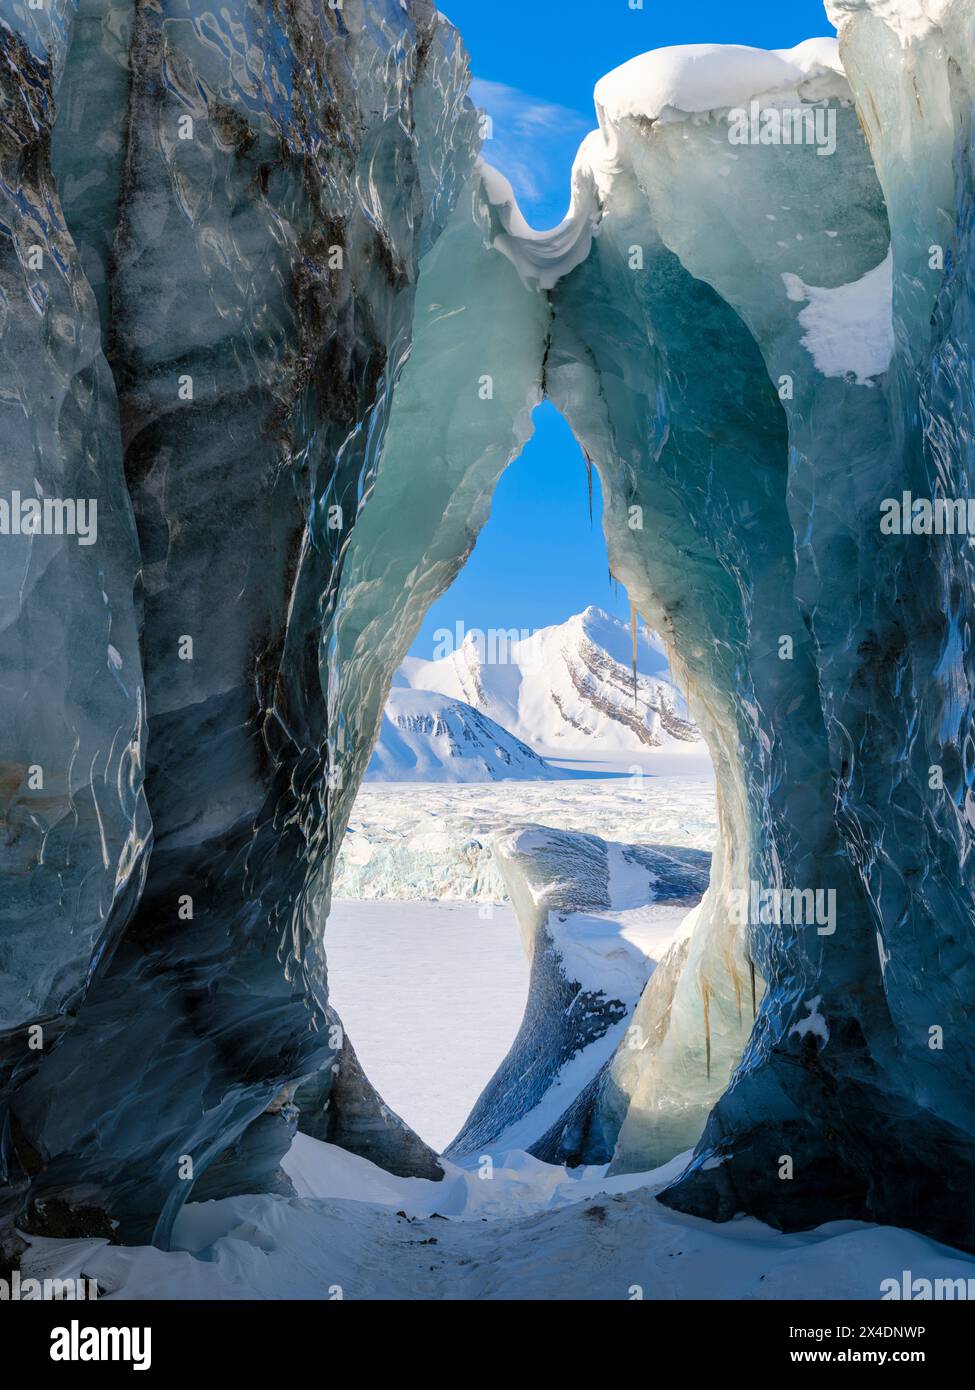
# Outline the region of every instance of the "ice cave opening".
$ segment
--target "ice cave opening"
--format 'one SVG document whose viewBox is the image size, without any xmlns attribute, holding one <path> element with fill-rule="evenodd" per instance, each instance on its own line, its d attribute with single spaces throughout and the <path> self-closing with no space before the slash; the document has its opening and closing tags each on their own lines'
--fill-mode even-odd
<svg viewBox="0 0 975 1390">
<path fill-rule="evenodd" d="M 289 1194 L 283 1160 L 299 1137 L 317 1138 L 404 1174 L 443 1178 L 435 1153 L 376 1097 L 329 993 L 323 946 L 334 864 L 391 698 L 418 737 L 417 689 L 391 685 L 431 607 L 459 575 L 543 399 L 560 412 L 600 480 L 609 567 L 663 649 L 714 763 L 719 834 L 698 916 L 658 961 L 607 1064 L 552 1099 L 563 1074 L 625 1022 L 626 958 L 609 992 L 600 921 L 636 881 L 678 901 L 704 886 L 703 849 L 604 833 L 590 795 L 586 825 L 553 826 L 545 808 L 494 839 L 495 862 L 532 949 L 528 1001 L 518 1037 L 447 1150 L 463 1158 L 518 1137 L 536 1158 L 642 1174 L 696 1146 L 659 1201 L 693 1215 L 728 1221 L 742 1210 L 789 1231 L 844 1217 L 893 1222 L 972 1247 L 975 741 L 974 587 L 968 538 L 882 530 L 884 499 L 972 495 L 973 74 L 969 1 L 829 0 L 841 35 L 780 50 L 695 45 L 640 54 L 599 81 L 564 224 L 536 234 L 484 150 L 462 38 L 428 0 L 348 0 L 344 8 L 239 6 L 199 26 L 150 5 L 21 6 L 0 30 L 0 200 L 4 462 L 11 495 L 97 500 L 98 546 L 55 535 L 5 538 L 0 665 L 12 696 L 3 726 L 0 1215 L 34 1233 L 170 1243 L 183 1207 L 242 1194 Z M 733 143 L 729 110 L 756 100 L 829 112 L 836 147 Z M 753 892 L 836 897 L 834 927 L 733 910 Z M 499 722 L 465 687 L 437 692 Z M 93 130 L 113 133 L 91 166 Z"/>
<path fill-rule="evenodd" d="M 493 489 L 490 516 L 455 581 L 434 603 L 392 679 L 375 745 L 353 805 L 337 862 L 325 939 L 329 995 L 369 1080 L 387 1105 L 433 1150 L 455 1160 L 524 1148 L 555 1162 L 605 1161 L 573 1111 L 601 1083 L 620 1044 L 641 1038 L 632 1016 L 654 969 L 685 951 L 694 911 L 706 889 L 717 830 L 714 773 L 705 741 L 688 710 L 663 641 L 642 619 L 610 571 L 603 531 L 603 494 L 599 476 L 559 411 L 546 401 L 532 411 L 532 435 Z M 703 1072 L 711 1069 L 702 1010 Z"/>
</svg>

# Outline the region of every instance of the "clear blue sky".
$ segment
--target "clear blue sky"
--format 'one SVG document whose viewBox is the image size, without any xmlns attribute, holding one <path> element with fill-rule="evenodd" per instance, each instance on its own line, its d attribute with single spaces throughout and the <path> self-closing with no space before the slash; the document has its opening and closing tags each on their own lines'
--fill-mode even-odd
<svg viewBox="0 0 975 1390">
<path fill-rule="evenodd" d="M 673 44 L 715 42 L 783 49 L 810 37 L 833 34 L 820 0 L 646 0 L 643 9 L 630 9 L 629 0 L 443 0 L 444 11 L 465 37 L 475 79 L 472 98 L 493 116 L 494 138 L 485 146 L 485 157 L 510 177 L 525 215 L 537 228 L 556 225 L 567 209 L 571 165 L 582 137 L 595 126 L 591 93 L 600 76 L 643 51 Z M 624 598 L 613 601 L 601 528 L 598 476 L 594 485 L 594 525 L 590 527 L 585 468 L 581 452 L 557 412 L 546 404 L 535 413 L 536 434 L 519 460 L 510 466 L 495 494 L 492 515 L 459 579 L 430 611 L 412 651 L 429 658 L 434 630 L 462 621 L 467 628 L 534 628 L 562 621 L 593 603 L 626 617 Z"/>
</svg>

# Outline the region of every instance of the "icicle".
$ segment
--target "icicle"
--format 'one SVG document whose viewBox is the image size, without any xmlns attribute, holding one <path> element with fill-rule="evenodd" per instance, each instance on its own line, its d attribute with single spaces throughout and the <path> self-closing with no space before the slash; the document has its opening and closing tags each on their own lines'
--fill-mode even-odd
<svg viewBox="0 0 975 1390">
<path fill-rule="evenodd" d="M 757 1015 L 756 994 L 756 974 L 754 961 L 749 956 L 749 963 L 751 987 L 751 991 L 753 1014 L 753 1022 Z"/>
<path fill-rule="evenodd" d="M 638 712 L 637 683 L 637 628 L 638 614 L 636 604 L 630 603 L 631 616 L 632 654 L 633 676 L 634 710 Z"/>
<path fill-rule="evenodd" d="M 589 513 L 591 526 L 593 522 L 593 482 L 592 461 L 589 455 L 584 450 L 587 472 Z"/>
<path fill-rule="evenodd" d="M 710 1020 L 709 989 L 705 986 L 704 989 L 704 1016 L 705 1032 L 707 1076 L 709 1081 L 711 1074 L 711 1043 Z"/>
</svg>

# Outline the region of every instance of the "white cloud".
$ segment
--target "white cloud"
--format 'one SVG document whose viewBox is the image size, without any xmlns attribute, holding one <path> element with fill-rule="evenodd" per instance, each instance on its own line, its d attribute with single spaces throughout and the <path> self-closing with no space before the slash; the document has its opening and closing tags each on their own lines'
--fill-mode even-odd
<svg viewBox="0 0 975 1390">
<path fill-rule="evenodd" d="M 471 85 L 470 94 L 473 104 L 492 118 L 492 136 L 484 144 L 483 157 L 508 177 L 526 212 L 533 204 L 566 208 L 569 200 L 569 175 L 576 151 L 583 138 L 594 125 L 594 121 L 567 107 L 538 98 L 501 83 L 475 78 Z"/>
</svg>

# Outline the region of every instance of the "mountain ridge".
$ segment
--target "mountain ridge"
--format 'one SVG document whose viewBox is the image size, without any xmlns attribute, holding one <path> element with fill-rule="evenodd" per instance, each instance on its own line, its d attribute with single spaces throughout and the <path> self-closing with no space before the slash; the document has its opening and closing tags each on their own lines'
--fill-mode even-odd
<svg viewBox="0 0 975 1390">
<path fill-rule="evenodd" d="M 637 682 L 632 671 L 632 633 L 626 624 L 593 605 L 563 623 L 543 628 L 507 644 L 504 661 L 485 661 L 484 641 L 469 633 L 460 646 L 436 660 L 407 657 L 397 674 L 398 683 L 416 690 L 426 689 L 464 701 L 537 751 L 602 747 L 619 752 L 642 752 L 668 744 L 694 742 L 700 737 L 673 678 L 661 639 L 641 626 L 636 639 Z"/>
</svg>

